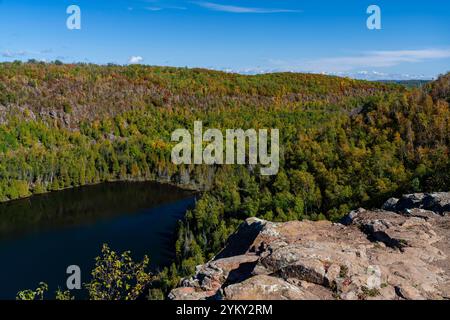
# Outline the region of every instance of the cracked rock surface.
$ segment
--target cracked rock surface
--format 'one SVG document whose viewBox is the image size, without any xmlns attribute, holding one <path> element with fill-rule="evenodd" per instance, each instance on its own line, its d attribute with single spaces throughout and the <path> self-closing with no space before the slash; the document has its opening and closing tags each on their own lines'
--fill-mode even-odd
<svg viewBox="0 0 450 320">
<path fill-rule="evenodd" d="M 371 210 L 359 209 L 348 214 L 340 223 L 303 221 L 294 221 L 283 223 L 274 223 L 254 218 L 247 219 L 230 239 L 222 252 L 206 264 L 198 266 L 194 276 L 181 282 L 180 287 L 171 291 L 169 298 L 179 300 L 220 299 L 228 300 L 341 299 L 345 300 L 360 299 L 450 299 L 450 218 L 447 214 L 450 193 L 408 195 L 399 200 L 391 199 L 383 206 L 384 210 Z"/>
</svg>

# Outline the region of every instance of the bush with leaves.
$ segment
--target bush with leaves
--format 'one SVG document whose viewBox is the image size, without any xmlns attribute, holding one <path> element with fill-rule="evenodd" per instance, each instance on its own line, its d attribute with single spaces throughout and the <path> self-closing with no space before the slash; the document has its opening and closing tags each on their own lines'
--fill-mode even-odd
<svg viewBox="0 0 450 320">
<path fill-rule="evenodd" d="M 151 280 L 151 274 L 146 271 L 149 263 L 149 258 L 145 255 L 142 261 L 138 263 L 133 261 L 129 251 L 118 254 L 110 249 L 108 245 L 104 244 L 102 250 L 101 256 L 96 258 L 96 263 L 92 273 L 92 280 L 84 286 L 88 289 L 90 300 L 135 300 L 141 296 Z"/>
<path fill-rule="evenodd" d="M 55 299 L 57 300 L 66 301 L 71 300 L 75 300 L 75 297 L 71 295 L 69 290 L 62 291 L 62 290 L 58 288 L 58 291 L 57 289 Z"/>
<path fill-rule="evenodd" d="M 44 300 L 44 295 L 47 290 L 48 292 L 48 286 L 45 282 L 41 282 L 38 287 L 34 290 L 29 289 L 18 292 L 16 299 L 19 300 Z"/>
</svg>

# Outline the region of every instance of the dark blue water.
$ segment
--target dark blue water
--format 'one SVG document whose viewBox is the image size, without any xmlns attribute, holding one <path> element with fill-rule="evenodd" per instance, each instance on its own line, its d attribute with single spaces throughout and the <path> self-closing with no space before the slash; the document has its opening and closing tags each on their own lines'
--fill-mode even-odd
<svg viewBox="0 0 450 320">
<path fill-rule="evenodd" d="M 65 290 L 67 277 L 66 270 L 69 265 L 77 265 L 81 267 L 83 283 L 88 281 L 95 257 L 99 255 L 102 245 L 107 242 L 111 249 L 119 252 L 130 250 L 136 260 L 141 259 L 146 253 L 150 258 L 152 270 L 158 269 L 171 263 L 174 253 L 173 240 L 178 220 L 183 218 L 186 211 L 194 202 L 193 194 L 171 186 L 145 182 L 111 183 L 61 191 L 3 204 L 0 204 L 0 299 L 15 299 L 17 291 L 35 287 L 42 281 L 50 285 L 49 296 L 59 287 Z M 79 292 L 72 292 L 78 296 L 84 296 Z"/>
</svg>

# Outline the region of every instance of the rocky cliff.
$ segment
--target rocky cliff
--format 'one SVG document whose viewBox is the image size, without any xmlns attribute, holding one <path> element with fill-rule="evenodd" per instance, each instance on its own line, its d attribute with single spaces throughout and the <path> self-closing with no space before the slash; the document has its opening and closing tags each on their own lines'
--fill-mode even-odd
<svg viewBox="0 0 450 320">
<path fill-rule="evenodd" d="M 303 221 L 294 221 L 283 223 L 274 223 L 254 218 L 247 219 L 235 234 L 231 236 L 226 247 L 211 262 L 198 266 L 195 276 L 183 280 L 179 287 L 171 291 L 169 298 L 180 300 L 215 299 L 236 300 L 259 299 L 424 299 L 450 299 L 450 203 L 450 193 L 404 195 L 401 199 L 389 199 L 381 210 L 371 210 L 359 209 L 348 214 L 340 223 Z"/>
</svg>

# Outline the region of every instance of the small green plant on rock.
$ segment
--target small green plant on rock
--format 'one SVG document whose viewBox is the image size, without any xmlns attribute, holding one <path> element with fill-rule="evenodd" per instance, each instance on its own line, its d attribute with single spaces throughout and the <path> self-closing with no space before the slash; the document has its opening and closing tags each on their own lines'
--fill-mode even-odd
<svg viewBox="0 0 450 320">
<path fill-rule="evenodd" d="M 368 297 L 375 297 L 380 295 L 381 294 L 378 288 L 372 288 L 368 289 L 370 288 L 363 286 L 361 288 L 362 293 L 359 295 L 359 299 L 364 300 Z"/>
<path fill-rule="evenodd" d="M 339 276 L 342 278 L 346 278 L 348 274 L 349 269 L 348 268 L 347 266 L 343 265 L 340 266 L 340 271 Z"/>
</svg>

